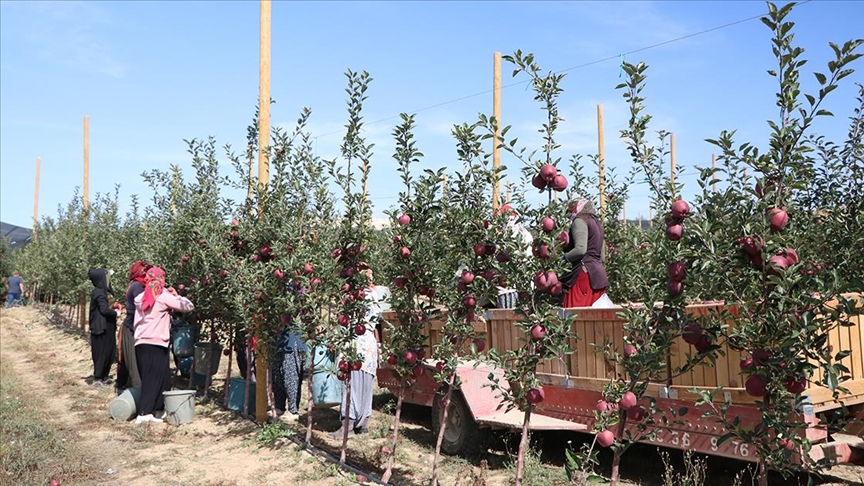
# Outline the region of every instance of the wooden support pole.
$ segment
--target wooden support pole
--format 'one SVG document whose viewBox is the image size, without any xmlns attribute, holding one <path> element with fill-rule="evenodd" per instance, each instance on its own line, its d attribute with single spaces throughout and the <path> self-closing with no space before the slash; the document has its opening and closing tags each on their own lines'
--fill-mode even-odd
<svg viewBox="0 0 864 486">
<path fill-rule="evenodd" d="M 627 205 L 626 200 L 622 205 L 622 220 L 625 224 L 627 222 L 627 218 L 626 214 L 627 210 Z"/>
<path fill-rule="evenodd" d="M 39 193 L 40 181 L 41 161 L 41 157 L 37 157 L 35 175 L 34 203 L 33 216 L 33 224 L 32 239 L 35 243 L 37 237 L 38 215 Z"/>
<path fill-rule="evenodd" d="M 83 207 L 86 212 L 89 208 L 89 115 L 85 115 L 83 123 Z"/>
<path fill-rule="evenodd" d="M 259 189 L 264 190 L 269 181 L 270 107 L 271 29 L 271 15 L 272 7 L 271 0 L 261 0 L 260 7 L 260 35 L 259 68 L 259 112 L 258 179 Z M 265 422 L 267 415 L 267 389 L 266 385 L 267 367 L 264 355 L 256 351 L 256 421 Z M 258 212 L 260 218 L 266 209 L 262 207 L 262 200 L 259 198 Z"/>
<path fill-rule="evenodd" d="M 499 138 L 501 134 L 501 52 L 495 52 L 493 58 L 493 115 L 496 120 L 496 128 L 493 141 L 493 168 L 496 172 L 500 167 L 500 157 Z M 493 189 L 492 203 L 493 205 L 493 213 L 497 211 L 500 205 L 500 181 L 496 179 Z"/>
<path fill-rule="evenodd" d="M 603 109 L 602 104 L 597 104 L 597 111 L 598 135 L 598 169 L 599 197 L 601 221 L 605 220 L 606 197 L 605 192 L 605 158 L 603 118 Z"/>
<path fill-rule="evenodd" d="M 673 132 L 670 136 L 670 179 L 673 186 L 674 186 L 676 177 L 676 156 L 675 135 Z"/>
<path fill-rule="evenodd" d="M 713 175 L 713 192 L 716 193 L 717 191 L 716 170 L 716 154 L 712 154 L 712 168 L 715 171 Z"/>
<path fill-rule="evenodd" d="M 511 202 L 511 183 L 507 181 L 506 188 L 506 204 L 510 204 Z"/>
</svg>

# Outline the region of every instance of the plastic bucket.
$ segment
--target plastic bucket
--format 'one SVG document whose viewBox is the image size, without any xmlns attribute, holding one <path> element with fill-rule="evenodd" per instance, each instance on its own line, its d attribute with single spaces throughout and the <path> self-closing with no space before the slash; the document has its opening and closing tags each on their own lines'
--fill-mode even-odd
<svg viewBox="0 0 864 486">
<path fill-rule="evenodd" d="M 175 327 L 171 329 L 171 340 L 173 352 L 175 358 L 184 358 L 193 356 L 195 349 L 195 341 L 197 337 L 197 328 L 190 326 L 184 326 L 182 327 Z"/>
<path fill-rule="evenodd" d="M 167 391 L 163 392 L 165 408 L 165 413 L 168 423 L 175 424 L 182 424 L 191 423 L 194 419 L 195 395 L 195 390 L 176 390 L 172 391 Z"/>
<path fill-rule="evenodd" d="M 245 396 L 245 390 L 246 380 L 242 378 L 232 377 L 230 381 L 228 403 L 228 409 L 233 411 L 242 413 Z M 255 405 L 256 383 L 252 382 L 250 385 L 250 398 L 248 406 L 248 411 L 251 415 L 255 413 Z"/>
<path fill-rule="evenodd" d="M 139 388 L 130 387 L 123 391 L 120 395 L 113 399 L 109 405 L 109 413 L 114 420 L 123 421 L 129 420 L 135 416 L 137 412 L 137 404 L 140 400 L 141 393 Z"/>
<path fill-rule="evenodd" d="M 194 345 L 194 354 L 195 364 L 194 369 L 196 374 L 206 375 L 209 366 L 209 374 L 213 375 L 217 373 L 220 364 L 222 348 L 220 344 L 205 342 L 199 342 Z"/>
<path fill-rule="evenodd" d="M 325 408 L 338 406 L 342 403 L 343 382 L 339 381 L 335 374 L 335 353 L 328 352 L 326 347 L 319 346 L 313 349 L 313 355 L 314 371 L 312 377 L 312 386 L 313 390 L 312 394 L 313 404 L 314 408 Z"/>
</svg>

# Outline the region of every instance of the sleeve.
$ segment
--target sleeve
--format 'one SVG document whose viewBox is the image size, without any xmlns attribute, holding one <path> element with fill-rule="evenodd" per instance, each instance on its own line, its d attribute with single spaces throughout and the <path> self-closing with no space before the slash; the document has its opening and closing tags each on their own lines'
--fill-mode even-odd
<svg viewBox="0 0 864 486">
<path fill-rule="evenodd" d="M 577 262 L 587 253 L 588 227 L 583 219 L 575 218 L 571 224 L 570 231 L 570 237 L 574 244 L 572 249 L 564 254 L 567 261 L 572 263 Z"/>
<path fill-rule="evenodd" d="M 103 292 L 99 292 L 96 296 L 96 301 L 100 313 L 107 318 L 112 318 L 116 319 L 118 313 L 108 305 L 107 295 Z"/>
<path fill-rule="evenodd" d="M 173 310 L 181 312 L 188 312 L 194 309 L 193 303 L 187 298 L 180 296 L 175 296 L 165 291 L 160 297 L 161 299 L 167 307 Z"/>
</svg>

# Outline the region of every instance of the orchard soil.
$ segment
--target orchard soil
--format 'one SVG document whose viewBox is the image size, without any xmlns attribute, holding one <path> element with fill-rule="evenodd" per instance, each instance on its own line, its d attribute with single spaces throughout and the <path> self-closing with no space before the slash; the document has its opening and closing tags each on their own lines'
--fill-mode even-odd
<svg viewBox="0 0 864 486">
<path fill-rule="evenodd" d="M 88 384 L 92 373 L 89 344 L 80 331 L 66 328 L 57 316 L 31 308 L 0 310 L 0 362 L 14 384 L 0 391 L 0 400 L 19 400 L 27 413 L 57 435 L 63 446 L 64 456 L 53 461 L 48 458 L 28 472 L 28 484 L 46 484 L 57 478 L 64 485 L 261 485 L 280 484 L 303 485 L 339 485 L 360 484 L 356 473 L 340 469 L 320 454 L 311 454 L 298 444 L 304 435 L 305 412 L 300 421 L 286 424 L 297 432 L 293 439 L 281 439 L 268 446 L 256 441 L 259 425 L 221 407 L 222 381 L 217 379 L 208 400 L 198 393 L 194 423 L 183 425 L 118 423 L 112 420 L 106 409 L 114 394 L 113 388 L 96 388 Z M 472 459 L 444 456 L 441 485 L 450 486 L 502 486 L 510 484 L 514 468 L 507 454 L 519 445 L 515 437 L 502 434 L 494 436 L 487 455 Z M 393 485 L 428 485 L 434 448 L 429 409 L 406 405 Z M 376 477 L 380 475 L 384 459 L 376 452 L 389 441 L 395 398 L 384 390 L 377 390 L 369 433 L 349 438 L 348 463 Z M 563 469 L 565 448 L 579 448 L 587 436 L 567 433 L 538 433 L 533 435 L 534 449 L 543 453 L 528 461 L 525 484 L 533 486 L 567 484 Z M 664 467 L 656 448 L 639 445 L 627 452 L 622 463 L 624 485 L 663 486 Z M 339 426 L 337 409 L 316 410 L 314 444 L 319 451 L 338 456 L 339 443 L 328 436 Z M 746 470 L 748 464 L 709 457 L 706 485 L 732 485 L 736 474 Z M 814 478 L 814 483 L 833 486 L 863 484 L 864 467 L 838 466 L 823 477 Z M 22 484 L 4 461 L 4 470 L 0 472 L 0 485 Z M 771 485 L 808 484 L 806 476 L 789 479 L 772 478 Z M 603 451 L 599 473 L 607 475 L 612 455 Z M 683 470 L 682 453 L 669 450 L 675 469 Z M 2 436 L 3 451 L 21 438 Z M 224 358 L 217 378 L 225 376 L 228 360 Z M 186 388 L 186 380 L 176 377 L 175 388 Z M 742 485 L 752 484 L 746 471 Z"/>
</svg>

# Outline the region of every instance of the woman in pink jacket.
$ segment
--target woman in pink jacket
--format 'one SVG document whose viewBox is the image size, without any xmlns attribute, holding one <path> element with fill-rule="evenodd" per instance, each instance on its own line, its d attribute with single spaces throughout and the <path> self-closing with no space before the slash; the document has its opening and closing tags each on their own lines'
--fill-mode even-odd
<svg viewBox="0 0 864 486">
<path fill-rule="evenodd" d="M 195 306 L 186 298 L 181 296 L 171 287 L 165 288 L 165 272 L 161 268 L 153 267 L 146 272 L 144 291 L 135 298 L 135 313 L 134 324 L 135 352 L 141 377 L 141 395 L 136 423 L 162 422 L 164 418 L 155 416 L 154 411 L 164 415 L 164 399 L 162 393 L 170 388 L 169 344 L 171 315 L 171 311 L 190 312 Z"/>
</svg>

